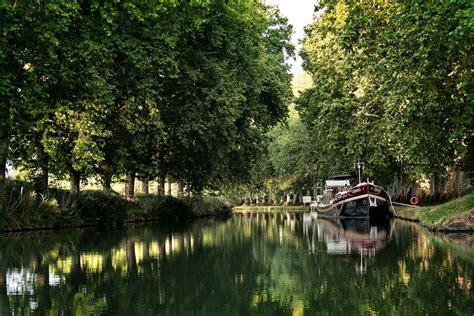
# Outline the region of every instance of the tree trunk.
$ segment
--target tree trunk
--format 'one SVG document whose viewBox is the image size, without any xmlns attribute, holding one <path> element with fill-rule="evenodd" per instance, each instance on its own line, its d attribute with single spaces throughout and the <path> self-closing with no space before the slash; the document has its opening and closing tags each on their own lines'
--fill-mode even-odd
<svg viewBox="0 0 474 316">
<path fill-rule="evenodd" d="M 160 180 L 158 184 L 159 185 L 160 195 L 165 195 L 165 187 L 166 179 L 164 175 L 163 175 L 158 179 Z"/>
<path fill-rule="evenodd" d="M 146 177 L 141 181 L 141 193 L 145 195 L 148 195 L 149 193 L 149 179 L 150 178 Z"/>
<path fill-rule="evenodd" d="M 441 177 L 439 173 L 435 173 L 431 178 L 430 189 L 432 197 L 433 196 L 439 197 L 439 196 L 441 192 Z"/>
<path fill-rule="evenodd" d="M 180 180 L 178 180 L 177 187 L 177 197 L 183 197 L 184 193 L 184 187 L 183 182 L 180 178 Z"/>
<path fill-rule="evenodd" d="M 461 170 L 455 167 L 454 166 L 452 173 L 453 175 L 451 192 L 450 192 L 453 197 L 458 197 L 461 195 L 462 189 L 461 185 L 463 177 L 463 174 Z"/>
<path fill-rule="evenodd" d="M 135 189 L 135 173 L 136 172 L 128 170 L 126 176 L 125 192 L 125 196 L 127 199 L 131 199 L 134 197 Z"/>
<path fill-rule="evenodd" d="M 463 171 L 459 170 L 458 171 L 458 176 L 456 184 L 456 187 L 457 197 L 459 197 L 465 192 L 464 181 L 465 177 L 465 173 Z"/>
<path fill-rule="evenodd" d="M 273 184 L 271 183 L 270 182 L 269 189 L 268 204 L 270 205 L 274 205 L 274 200 L 273 202 L 274 197 L 273 196 Z"/>
<path fill-rule="evenodd" d="M 157 177 L 157 183 L 158 187 L 157 190 L 157 194 L 160 196 L 164 196 L 165 194 L 165 177 L 161 175 Z"/>
<path fill-rule="evenodd" d="M 101 175 L 102 185 L 103 192 L 107 193 L 111 193 L 112 192 L 111 183 L 114 172 L 115 172 L 113 167 L 109 164 L 104 164 L 100 166 L 100 171 Z"/>
<path fill-rule="evenodd" d="M 45 151 L 43 146 L 40 142 L 36 142 L 37 165 L 37 169 L 35 175 L 35 191 L 38 193 L 44 194 L 48 192 L 49 169 L 49 158 Z"/>
<path fill-rule="evenodd" d="M 0 122 L 0 192 L 3 188 L 6 180 L 6 165 L 8 154 L 9 138 L 9 134 L 8 132 L 10 127 L 9 112 L 9 107 L 6 112 L 2 112 Z M 5 107 L 0 105 L 0 111 Z M 3 113 L 5 113 L 7 117 L 3 118 Z"/>
<path fill-rule="evenodd" d="M 172 196 L 172 184 L 170 180 L 167 183 L 167 190 L 166 195 L 171 196 Z"/>
<path fill-rule="evenodd" d="M 244 205 L 249 206 L 252 204 L 251 193 L 247 191 L 246 194 L 245 198 Z"/>
<path fill-rule="evenodd" d="M 167 172 L 165 168 L 165 160 L 164 158 L 165 154 L 165 150 L 164 145 L 160 140 L 157 144 L 156 151 L 156 157 L 158 162 L 158 166 L 157 187 L 156 194 L 160 196 L 164 196 L 165 194 L 165 180 Z"/>
<path fill-rule="evenodd" d="M 154 191 L 155 195 L 159 195 L 159 185 L 157 177 L 155 180 L 156 180 L 155 183 L 155 187 Z"/>
<path fill-rule="evenodd" d="M 10 123 L 10 108 L 9 104 L 6 104 L 3 99 L 0 103 L 0 192 L 3 188 L 6 180 L 6 164 L 8 156 L 9 139 Z"/>
<path fill-rule="evenodd" d="M 70 173 L 70 191 L 76 193 L 80 191 L 80 179 L 81 173 L 75 170 L 71 170 Z"/>
</svg>

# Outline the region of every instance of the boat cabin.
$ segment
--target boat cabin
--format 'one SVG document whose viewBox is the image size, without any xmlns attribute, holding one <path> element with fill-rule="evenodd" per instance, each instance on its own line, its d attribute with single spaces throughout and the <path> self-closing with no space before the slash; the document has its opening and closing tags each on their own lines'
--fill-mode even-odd
<svg viewBox="0 0 474 316">
<path fill-rule="evenodd" d="M 325 187 L 325 189 L 321 198 L 321 203 L 327 205 L 331 203 L 336 197 L 339 194 L 346 191 L 350 188 L 351 184 L 349 179 L 340 180 L 342 179 L 335 180 L 331 179 L 330 180 L 326 180 Z"/>
</svg>

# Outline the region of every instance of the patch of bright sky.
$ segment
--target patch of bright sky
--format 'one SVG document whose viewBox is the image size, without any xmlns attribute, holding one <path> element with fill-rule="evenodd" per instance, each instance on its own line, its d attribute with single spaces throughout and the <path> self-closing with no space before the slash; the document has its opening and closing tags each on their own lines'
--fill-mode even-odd
<svg viewBox="0 0 474 316">
<path fill-rule="evenodd" d="M 293 32 L 292 41 L 296 48 L 296 61 L 291 60 L 292 67 L 291 71 L 294 75 L 302 71 L 302 61 L 299 55 L 300 42 L 303 38 L 304 34 L 304 27 L 313 21 L 314 8 L 318 1 L 316 0 L 264 0 L 265 3 L 269 5 L 274 5 L 278 6 L 282 15 L 288 18 L 290 24 L 293 25 Z"/>
</svg>

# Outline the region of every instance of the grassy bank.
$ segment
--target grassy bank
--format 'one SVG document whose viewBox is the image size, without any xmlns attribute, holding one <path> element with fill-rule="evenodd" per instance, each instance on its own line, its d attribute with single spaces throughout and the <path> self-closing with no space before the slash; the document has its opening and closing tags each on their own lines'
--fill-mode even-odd
<svg viewBox="0 0 474 316">
<path fill-rule="evenodd" d="M 418 208 L 400 207 L 395 208 L 397 215 L 402 218 L 416 221 L 428 228 L 432 230 L 460 231 L 463 230 L 474 230 L 474 191 L 471 192 L 459 198 L 442 204 Z"/>
<path fill-rule="evenodd" d="M 216 198 L 203 197 L 179 198 L 168 196 L 155 196 L 151 195 L 137 196 L 133 201 L 127 201 L 118 195 L 108 194 L 98 191 L 84 191 L 77 193 L 61 190 L 50 190 L 46 196 L 38 195 L 24 187 L 14 186 L 8 186 L 0 194 L 0 232 L 36 229 L 115 225 L 127 222 L 149 221 L 153 220 L 164 221 L 185 221 L 196 217 L 225 215 L 231 213 L 231 208 Z"/>
</svg>

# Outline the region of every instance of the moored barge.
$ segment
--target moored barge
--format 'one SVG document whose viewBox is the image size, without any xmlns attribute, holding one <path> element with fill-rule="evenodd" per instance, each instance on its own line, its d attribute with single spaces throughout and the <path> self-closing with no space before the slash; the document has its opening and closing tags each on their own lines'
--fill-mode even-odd
<svg viewBox="0 0 474 316">
<path fill-rule="evenodd" d="M 361 183 L 355 186 L 347 188 L 345 190 L 334 193 L 334 189 L 329 190 L 329 192 L 325 192 L 321 201 L 315 205 L 315 208 L 318 213 L 318 216 L 337 217 L 368 218 L 383 218 L 391 215 L 390 208 L 390 198 L 386 191 L 382 188 L 376 185 L 369 183 Z"/>
<path fill-rule="evenodd" d="M 354 165 L 359 184 L 351 187 L 348 179 L 342 180 L 330 180 L 326 181 L 326 188 L 323 195 L 318 202 L 312 205 L 312 209 L 316 210 L 319 217 L 348 218 L 384 218 L 392 216 L 390 209 L 390 196 L 383 188 L 372 183 L 366 182 L 361 182 L 362 178 L 362 171 L 364 167 L 364 163 L 358 163 Z"/>
</svg>

